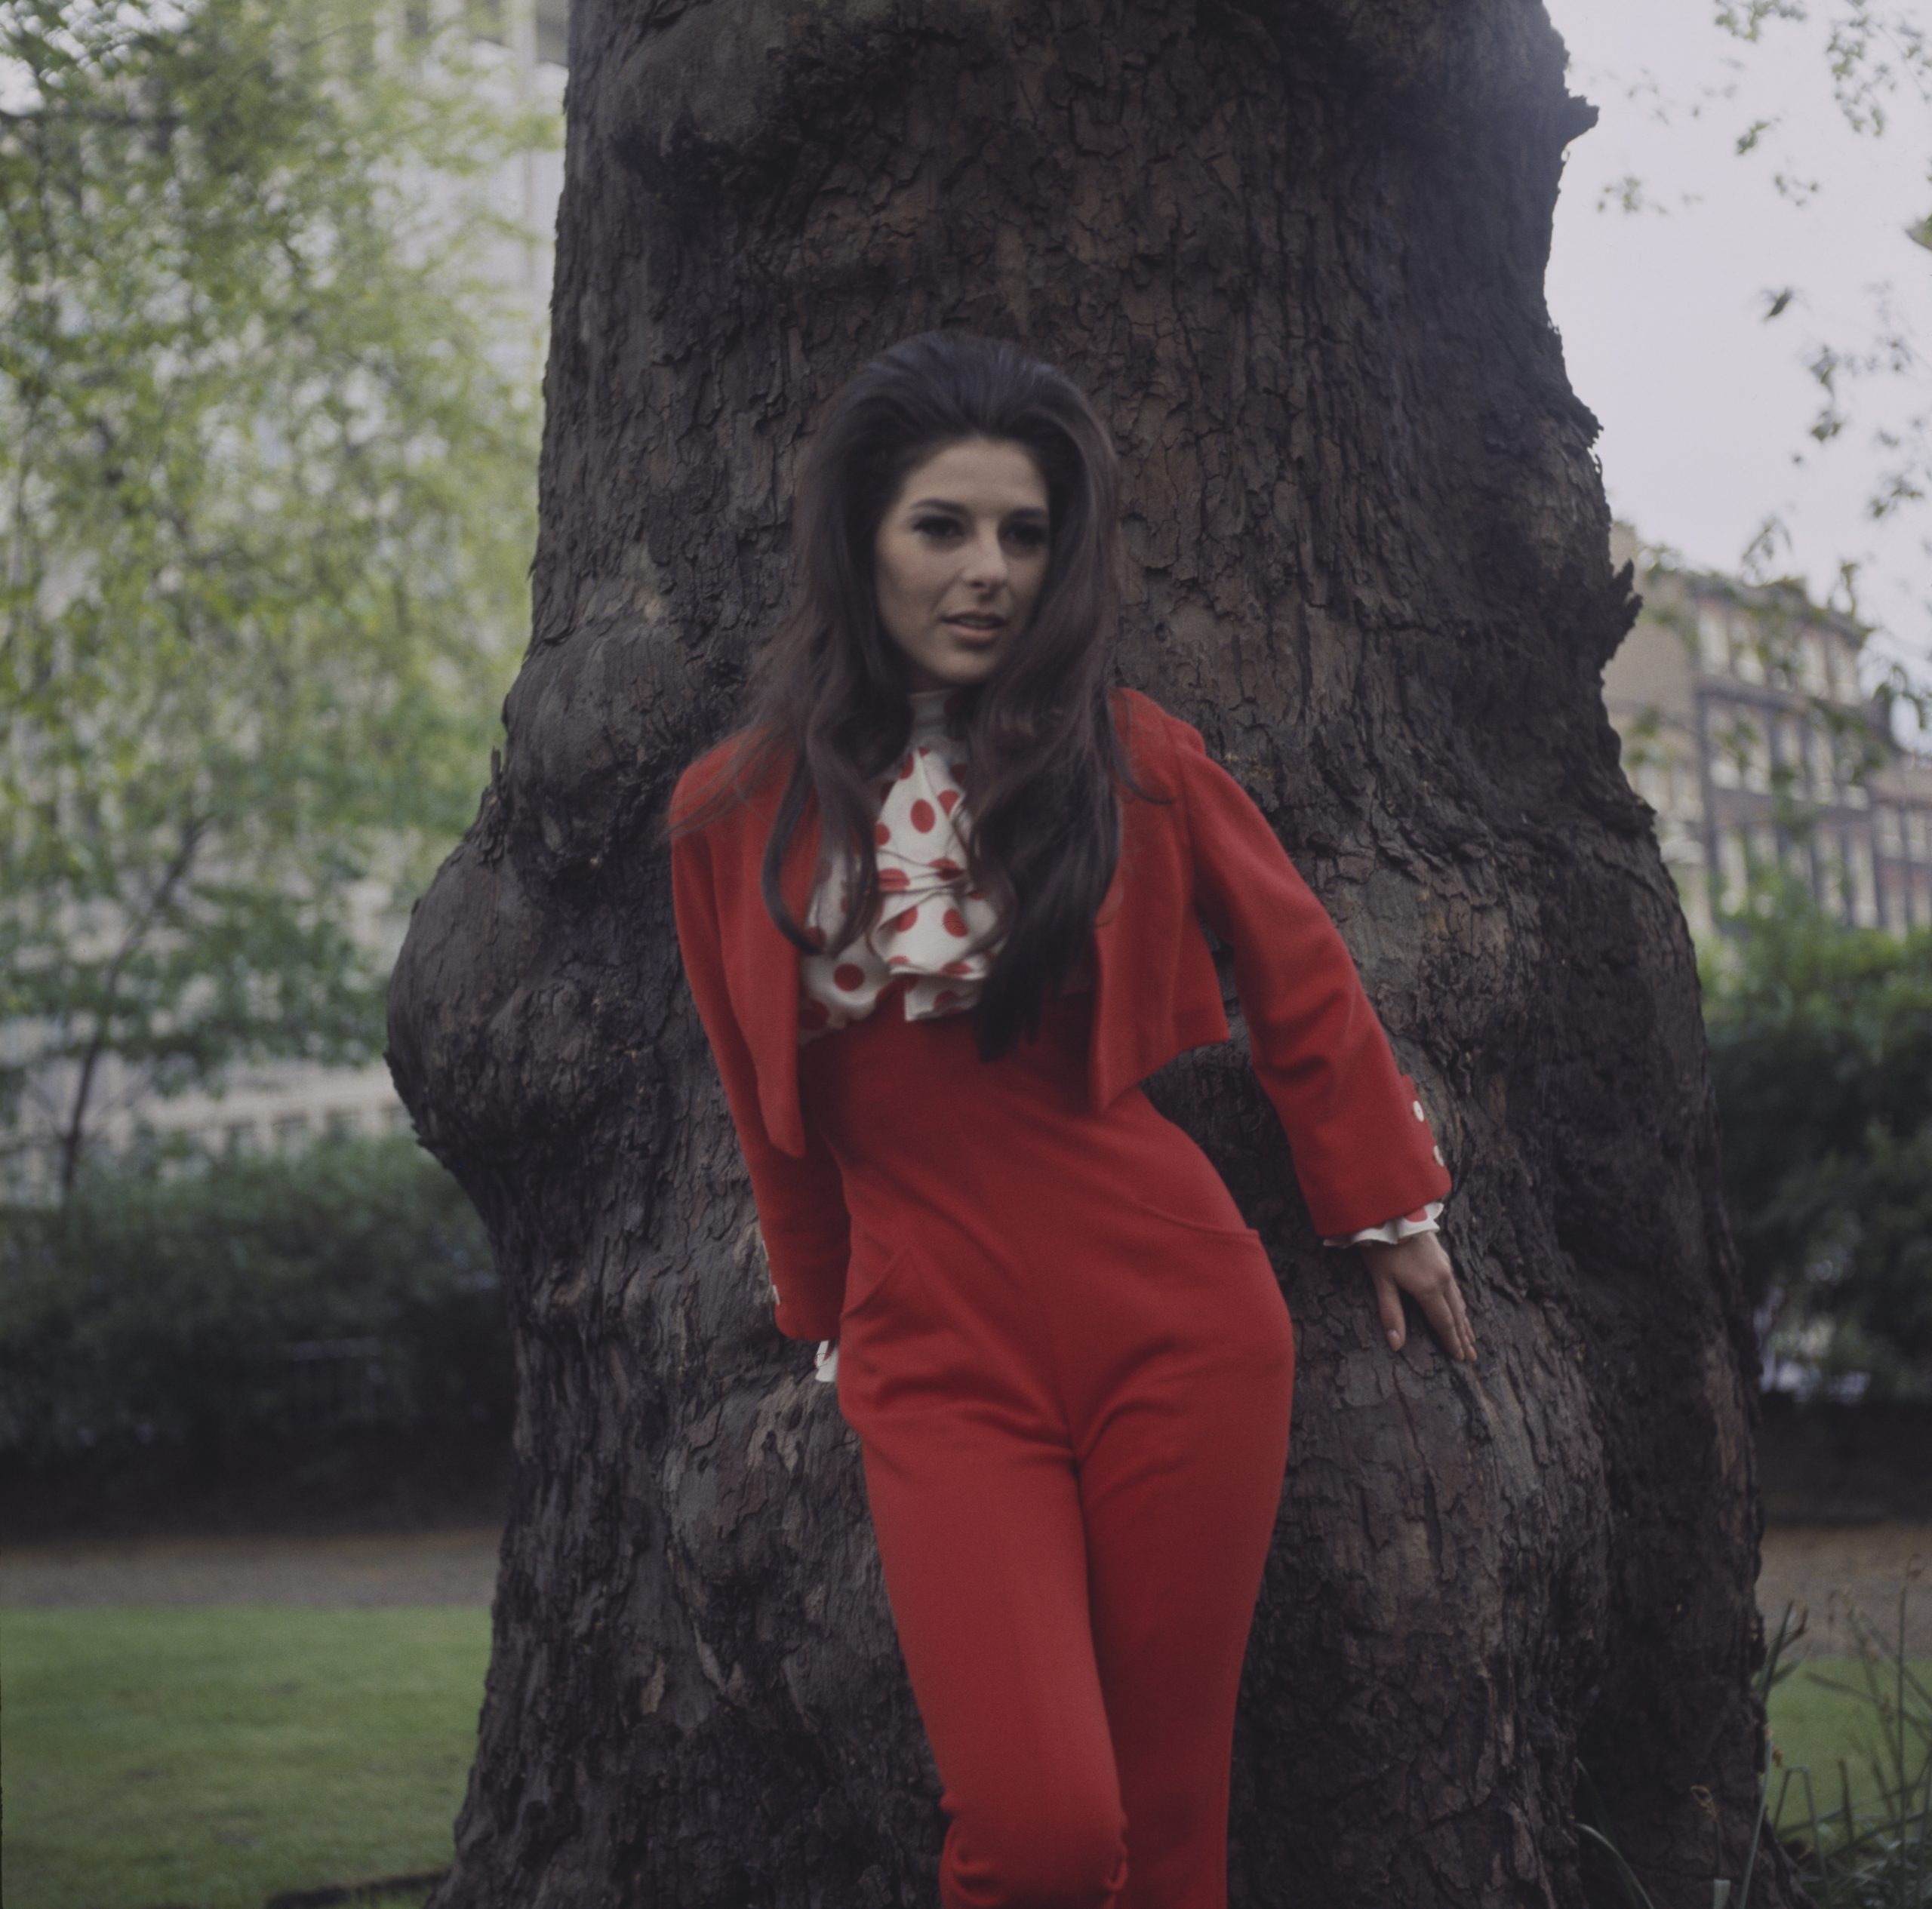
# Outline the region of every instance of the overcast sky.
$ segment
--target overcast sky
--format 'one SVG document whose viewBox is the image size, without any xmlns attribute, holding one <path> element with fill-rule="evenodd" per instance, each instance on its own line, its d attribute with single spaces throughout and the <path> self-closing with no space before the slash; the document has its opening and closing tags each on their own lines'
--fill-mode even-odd
<svg viewBox="0 0 1932 1909">
<path fill-rule="evenodd" d="M 1880 97 L 1888 124 L 1878 137 L 1849 128 L 1835 100 L 1826 37 L 1838 0 L 1810 0 L 1813 20 L 1767 20 L 1756 45 L 1742 43 L 1715 26 L 1716 0 L 1546 0 L 1570 53 L 1569 88 L 1599 106 L 1598 124 L 1568 146 L 1547 277 L 1549 310 L 1562 336 L 1571 383 L 1604 425 L 1596 444 L 1612 508 L 1647 543 L 1672 545 L 1694 566 L 1743 574 L 1746 549 L 1765 518 L 1778 513 L 1789 527 L 1758 575 L 1804 575 L 1818 600 L 1832 600 L 1839 562 L 1859 558 L 1859 613 L 1884 626 L 1872 650 L 1912 660 L 1921 680 L 1932 678 L 1932 496 L 1874 523 L 1864 502 L 1901 457 L 1875 443 L 1874 429 L 1932 411 L 1932 254 L 1904 235 L 1932 209 L 1932 112 L 1922 72 Z M 1826 396 L 1806 367 L 1826 340 L 1843 352 L 1870 351 L 1884 332 L 1873 287 L 1890 284 L 1894 327 L 1911 341 L 1910 370 L 1841 385 L 1847 425 L 1822 446 L 1807 434 Z M 1644 211 L 1600 205 L 1607 186 L 1632 174 L 1641 182 Z M 1739 137 L 1758 118 L 1777 121 L 1752 152 L 1737 153 Z M 1781 318 L 1765 321 L 1766 293 L 1789 286 L 1795 294 Z M 1782 197 L 1773 182 L 1780 171 L 1817 189 Z M 1875 12 L 1895 17 L 1912 0 L 1881 0 Z"/>
</svg>

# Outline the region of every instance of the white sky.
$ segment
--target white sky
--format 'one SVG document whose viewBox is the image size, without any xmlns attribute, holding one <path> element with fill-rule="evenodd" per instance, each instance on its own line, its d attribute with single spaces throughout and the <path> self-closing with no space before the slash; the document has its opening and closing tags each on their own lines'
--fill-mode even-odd
<svg viewBox="0 0 1932 1909">
<path fill-rule="evenodd" d="M 1611 506 L 1647 543 L 1672 546 L 1693 566 L 1754 576 L 1802 575 L 1816 599 L 1846 607 L 1838 564 L 1857 558 L 1858 613 L 1882 627 L 1869 652 L 1909 661 L 1921 681 L 1932 680 L 1932 496 L 1903 506 L 1881 523 L 1866 515 L 1865 500 L 1903 458 L 1875 442 L 1874 429 L 1932 412 L 1932 255 L 1904 233 L 1932 211 L 1932 76 L 1904 70 L 1895 43 L 1878 48 L 1901 73 L 1897 90 L 1878 94 L 1887 122 L 1881 135 L 1854 131 L 1835 99 L 1827 32 L 1850 0 L 1810 0 L 1808 20 L 1767 20 L 1755 45 L 1720 29 L 1713 0 L 1546 0 L 1571 56 L 1567 85 L 1600 107 L 1598 124 L 1567 147 L 1546 287 L 1573 387 L 1604 424 L 1596 443 Z M 1893 327 L 1912 341 L 1909 370 L 1839 381 L 1846 428 L 1823 445 L 1807 434 L 1826 395 L 1806 367 L 1823 341 L 1846 353 L 1871 352 L 1884 332 L 1872 287 L 1890 284 Z M 1755 570 L 1746 570 L 1746 548 L 1773 512 L 1789 531 Z M 1629 213 L 1604 189 L 1631 174 L 1641 180 L 1647 209 Z M 1737 139 L 1758 118 L 1777 121 L 1752 152 L 1737 153 Z M 1780 318 L 1765 321 L 1766 293 L 1788 286 L 1796 294 Z M 1818 189 L 1782 197 L 1773 181 L 1780 171 Z M 1880 0 L 1873 11 L 1894 18 L 1912 0 Z"/>
</svg>

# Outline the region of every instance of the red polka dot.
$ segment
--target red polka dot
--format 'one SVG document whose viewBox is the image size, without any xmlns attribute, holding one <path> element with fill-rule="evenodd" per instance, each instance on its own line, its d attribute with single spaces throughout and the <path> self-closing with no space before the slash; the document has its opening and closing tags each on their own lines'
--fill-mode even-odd
<svg viewBox="0 0 1932 1909">
<path fill-rule="evenodd" d="M 955 961 L 944 964 L 940 971 L 947 975 L 964 976 L 971 973 L 970 964 L 964 961 Z"/>
<path fill-rule="evenodd" d="M 929 746 L 926 745 L 920 745 L 918 752 L 921 756 L 928 755 L 931 752 Z"/>
<path fill-rule="evenodd" d="M 918 918 L 918 908 L 915 906 L 906 909 L 894 919 L 890 926 L 897 932 L 905 933 L 914 926 Z"/>
<path fill-rule="evenodd" d="M 949 789 L 940 792 L 938 799 L 942 808 L 949 817 L 961 798 L 958 792 Z M 927 806 L 921 804 L 915 805 L 915 808 Z"/>
<path fill-rule="evenodd" d="M 898 773 L 900 779 L 909 778 L 912 773 L 914 764 L 914 758 L 909 752 L 901 763 Z"/>
<path fill-rule="evenodd" d="M 884 846 L 891 841 L 891 832 L 887 824 L 881 820 L 875 825 L 875 841 L 876 845 Z"/>
<path fill-rule="evenodd" d="M 824 1026 L 830 1019 L 830 1009 L 824 1001 L 814 998 L 808 998 L 801 1001 L 799 1010 L 799 1019 L 802 1025 L 814 1028 Z"/>
<path fill-rule="evenodd" d="M 954 936 L 964 937 L 968 933 L 968 925 L 958 909 L 949 908 L 942 918 L 943 925 L 948 932 Z"/>
<path fill-rule="evenodd" d="M 863 985 L 864 979 L 863 970 L 855 963 L 843 963 L 834 971 L 833 979 L 835 985 L 844 991 L 856 991 Z"/>
<path fill-rule="evenodd" d="M 823 948 L 826 944 L 827 936 L 825 928 L 817 924 L 810 924 L 806 930 L 807 937 L 817 947 Z"/>
<path fill-rule="evenodd" d="M 897 967 L 909 965 L 911 958 L 905 954 L 895 954 L 888 958 L 888 966 Z"/>
<path fill-rule="evenodd" d="M 938 859 L 931 865 L 935 872 L 949 878 L 964 872 L 960 865 L 949 858 L 943 857 Z"/>
<path fill-rule="evenodd" d="M 985 899 L 987 891 L 982 888 L 973 888 L 967 891 L 968 899 Z"/>
<path fill-rule="evenodd" d="M 914 828 L 921 833 L 929 832 L 934 825 L 937 818 L 932 804 L 921 798 L 912 803 L 909 812 L 909 818 Z"/>
<path fill-rule="evenodd" d="M 881 889 L 886 891 L 903 890 L 909 886 L 910 878 L 906 871 L 894 867 L 879 870 L 878 879 Z"/>
<path fill-rule="evenodd" d="M 943 1008 L 956 1001 L 960 998 L 954 990 L 942 990 L 934 998 L 934 1006 L 937 1008 Z"/>
</svg>

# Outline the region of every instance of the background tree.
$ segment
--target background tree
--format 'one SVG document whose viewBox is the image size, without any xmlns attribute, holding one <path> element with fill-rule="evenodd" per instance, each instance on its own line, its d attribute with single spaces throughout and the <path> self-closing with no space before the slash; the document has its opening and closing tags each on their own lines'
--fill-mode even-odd
<svg viewBox="0 0 1932 1909">
<path fill-rule="evenodd" d="M 1643 809 L 1620 774 L 1598 673 L 1635 613 L 1629 567 L 1613 575 L 1592 413 L 1570 390 L 1540 290 L 1563 147 L 1592 122 L 1540 8 L 1398 0 L 1028 0 L 1005 8 L 776 0 L 757 9 L 581 0 L 575 10 L 531 650 L 506 706 L 508 742 L 475 824 L 416 911 L 391 992 L 391 1064 L 423 1133 L 483 1213 L 509 1296 L 520 1376 L 514 1464 L 479 1749 L 438 1909 L 495 1904 L 931 1904 L 939 1793 L 882 1596 L 855 1446 L 803 1346 L 774 1335 L 737 1148 L 676 961 L 665 859 L 650 840 L 678 769 L 731 723 L 747 658 L 778 612 L 786 573 L 784 505 L 801 439 L 831 391 L 871 352 L 942 322 L 1016 337 L 1067 367 L 1114 425 L 1128 472 L 1125 676 L 1205 730 L 1335 913 L 1451 1150 L 1451 1240 L 1485 1353 L 1472 1373 L 1452 1368 L 1419 1325 L 1392 1360 L 1357 1264 L 1319 1249 L 1239 1041 L 1178 1061 L 1154 1090 L 1211 1154 L 1275 1255 L 1300 1335 L 1296 1422 L 1278 1536 L 1258 1608 L 1235 1751 L 1235 1900 L 1355 1906 L 1622 1903 L 1623 1889 L 1576 1829 L 1580 1757 L 1655 1904 L 1708 1909 L 1714 1874 L 1741 1877 L 1757 1796 L 1755 1351 L 1727 1234 L 1690 940 Z M 1781 1851 L 1759 1847 L 1752 1909 L 1796 1903 Z"/>
<path fill-rule="evenodd" d="M 455 30 L 399 38 L 380 0 L 198 0 L 18 1 L 0 8 L 0 528 L 7 554 L 0 588 L 0 1016 L 16 1035 L 0 1054 L 0 1130 L 20 1120 L 28 1094 L 57 1135 L 68 1186 L 100 1113 L 103 1060 L 118 1056 L 143 1092 L 208 1085 L 237 1059 L 370 1059 L 380 1049 L 383 988 L 408 897 L 470 813 L 526 607 L 537 406 L 521 373 L 531 347 L 478 282 L 478 247 L 503 227 L 476 190 L 505 154 L 555 137 L 546 114 L 509 114 L 480 102 Z"/>
<path fill-rule="evenodd" d="M 1932 930 L 1898 937 L 1833 921 L 1790 878 L 1765 874 L 1731 922 L 1732 938 L 1706 951 L 1706 1016 L 1722 1129 L 1725 1182 L 1749 1298 L 1767 1317 L 1768 1348 L 1816 1364 L 1825 1378 L 1863 1372 L 1872 1397 L 1932 1395 Z M 1809 1343 L 1821 1325 L 1825 1342 Z"/>
</svg>

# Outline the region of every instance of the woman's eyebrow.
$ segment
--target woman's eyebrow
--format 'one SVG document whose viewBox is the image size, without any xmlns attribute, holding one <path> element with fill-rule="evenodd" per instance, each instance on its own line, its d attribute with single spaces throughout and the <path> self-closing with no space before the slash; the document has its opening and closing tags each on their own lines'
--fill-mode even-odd
<svg viewBox="0 0 1932 1909">
<path fill-rule="evenodd" d="M 970 514 L 964 506 L 952 501 L 938 498 L 926 498 L 917 501 L 907 507 L 913 510 L 934 509 L 949 511 L 961 516 Z M 1048 513 L 1039 507 L 1021 506 L 1007 514 L 1015 518 L 1046 519 Z"/>
</svg>

